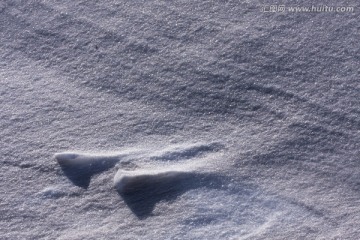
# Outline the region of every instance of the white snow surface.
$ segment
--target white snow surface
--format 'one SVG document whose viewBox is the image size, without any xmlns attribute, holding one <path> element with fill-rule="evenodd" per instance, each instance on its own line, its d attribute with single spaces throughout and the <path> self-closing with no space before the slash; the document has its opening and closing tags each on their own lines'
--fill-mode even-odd
<svg viewBox="0 0 360 240">
<path fill-rule="evenodd" d="M 360 239 L 360 231 L 360 5 L 358 1 L 286 1 L 287 6 L 327 5 L 332 6 L 354 6 L 353 13 L 265 13 L 260 11 L 263 5 L 278 4 L 273 1 L 222 0 L 216 1 L 102 0 L 0 0 L 0 167 L 0 239 L 205 239 Z"/>
</svg>

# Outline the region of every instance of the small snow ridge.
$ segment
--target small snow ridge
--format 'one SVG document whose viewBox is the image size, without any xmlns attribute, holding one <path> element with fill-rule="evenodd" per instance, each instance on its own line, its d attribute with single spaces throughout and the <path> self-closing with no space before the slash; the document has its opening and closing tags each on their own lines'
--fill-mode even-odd
<svg viewBox="0 0 360 240">
<path fill-rule="evenodd" d="M 116 165 L 120 160 L 122 156 L 120 155 L 97 155 L 87 154 L 72 152 L 66 152 L 62 153 L 58 153 L 54 155 L 55 158 L 61 167 L 66 176 L 77 186 L 84 188 L 87 188 L 89 185 L 91 177 L 95 174 L 108 170 Z"/>
<path fill-rule="evenodd" d="M 58 160 L 59 163 L 69 163 L 80 156 L 81 155 L 74 153 L 66 152 L 64 153 L 57 153 L 53 156 Z"/>
<path fill-rule="evenodd" d="M 67 193 L 60 188 L 56 186 L 50 186 L 45 188 L 40 192 L 37 194 L 43 198 L 47 198 L 54 199 L 60 198 L 67 195 Z"/>
<path fill-rule="evenodd" d="M 155 160 L 169 160 L 188 159 L 200 156 L 210 152 L 216 152 L 224 148 L 223 144 L 216 142 L 212 142 L 214 143 L 201 143 L 182 145 L 178 145 L 172 146 L 163 150 L 155 152 L 150 158 L 150 159 Z"/>
<path fill-rule="evenodd" d="M 114 185 L 119 194 L 135 215 L 140 218 L 145 218 L 150 216 L 156 204 L 161 201 L 168 201 L 175 200 L 180 195 L 189 190 L 202 187 L 215 188 L 222 188 L 224 179 L 208 173 L 203 173 L 192 171 L 171 169 L 165 170 L 147 170 L 125 171 L 120 169 L 114 177 Z"/>
<path fill-rule="evenodd" d="M 130 149 L 124 150 L 119 154 L 103 153 L 105 154 L 94 154 L 75 152 L 67 152 L 57 153 L 53 156 L 57 161 L 65 174 L 75 185 L 86 189 L 89 186 L 91 178 L 94 175 L 108 170 L 116 165 L 121 161 L 121 168 L 134 169 L 137 165 L 132 161 L 136 160 L 140 161 L 141 159 L 160 160 L 185 160 L 198 157 L 209 153 L 213 153 L 221 150 L 224 146 L 217 142 L 209 143 L 197 143 L 177 145 L 173 145 L 161 150 L 154 151 L 143 149 Z M 131 161 L 127 163 L 126 161 Z"/>
<path fill-rule="evenodd" d="M 188 172 L 176 171 L 146 171 L 142 170 L 136 171 L 127 171 L 119 170 L 114 178 L 114 183 L 115 187 L 119 193 L 123 193 L 125 194 L 133 192 L 141 191 L 143 187 L 150 183 L 154 183 L 154 190 L 160 190 L 168 191 L 165 189 L 159 189 L 158 187 L 160 183 L 164 184 L 165 183 L 169 183 L 173 181 L 179 180 L 189 174 Z M 162 192 L 157 192 L 160 193 Z"/>
</svg>

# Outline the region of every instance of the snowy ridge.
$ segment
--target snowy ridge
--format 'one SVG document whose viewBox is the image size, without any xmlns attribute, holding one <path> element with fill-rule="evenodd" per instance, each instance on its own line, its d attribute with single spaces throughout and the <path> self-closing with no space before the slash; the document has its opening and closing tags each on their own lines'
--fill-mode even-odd
<svg viewBox="0 0 360 240">
<path fill-rule="evenodd" d="M 183 145 L 176 145 L 170 146 L 167 148 L 156 152 L 151 155 L 150 154 L 150 159 L 153 160 L 182 160 L 197 157 L 206 154 L 206 153 L 217 152 L 224 148 L 223 144 L 222 144 L 218 142 L 213 142 L 215 143 L 210 143 L 206 144 L 202 143 Z"/>
<path fill-rule="evenodd" d="M 196 143 L 171 146 L 165 149 L 146 154 L 144 150 L 128 150 L 121 153 L 106 153 L 100 154 L 90 153 L 70 152 L 56 153 L 54 156 L 64 173 L 71 181 L 75 185 L 84 188 L 88 188 L 92 176 L 108 170 L 114 167 L 118 164 L 119 169 L 113 178 L 115 189 L 123 198 L 134 214 L 140 218 L 147 217 L 150 215 L 156 203 L 165 199 L 171 199 L 191 189 L 209 186 L 214 187 L 214 179 L 220 179 L 219 176 L 215 177 L 214 173 L 206 173 L 201 167 L 201 158 L 197 161 L 183 162 L 180 160 L 188 160 L 193 157 L 196 161 L 199 156 L 209 154 L 209 151 L 215 151 L 223 148 L 223 144 L 215 143 L 204 144 L 202 143 Z M 168 165 L 166 168 L 160 166 L 150 169 L 140 168 L 135 162 L 147 158 L 154 160 L 170 160 L 174 163 Z M 43 190 L 41 193 L 44 197 L 51 196 L 55 198 L 60 197 L 65 194 L 55 188 L 50 187 Z M 135 169 L 125 170 L 121 168 L 127 167 L 129 163 L 132 163 Z M 215 178 L 211 177 L 213 174 Z"/>
<path fill-rule="evenodd" d="M 91 176 L 102 172 L 108 170 L 113 167 L 121 160 L 121 155 L 93 155 L 71 152 L 65 152 L 63 153 L 58 153 L 54 155 L 55 158 L 61 167 L 64 172 L 68 177 L 75 185 L 80 186 L 86 188 L 89 186 Z"/>
</svg>

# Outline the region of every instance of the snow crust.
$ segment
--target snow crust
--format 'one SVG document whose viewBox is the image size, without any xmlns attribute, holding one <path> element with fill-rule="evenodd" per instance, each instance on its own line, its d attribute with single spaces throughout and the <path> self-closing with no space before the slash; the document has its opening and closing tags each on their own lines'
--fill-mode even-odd
<svg viewBox="0 0 360 240">
<path fill-rule="evenodd" d="M 0 239 L 232 239 L 359 239 L 360 142 L 359 27 L 359 1 L 343 1 L 320 3 L 337 6 L 355 6 L 353 13 L 261 13 L 261 6 L 277 4 L 269 1 L 143 1 L 35 0 L 31 1 L 1 0 L 0 5 L 0 200 Z M 318 4 L 305 0 L 284 3 L 305 6 Z"/>
</svg>

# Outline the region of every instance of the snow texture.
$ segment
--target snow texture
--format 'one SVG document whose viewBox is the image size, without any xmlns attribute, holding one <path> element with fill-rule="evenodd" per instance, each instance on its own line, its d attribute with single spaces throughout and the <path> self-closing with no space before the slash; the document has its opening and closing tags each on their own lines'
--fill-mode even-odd
<svg viewBox="0 0 360 240">
<path fill-rule="evenodd" d="M 282 2 L 287 6 L 353 6 L 354 12 L 271 13 L 261 11 L 261 7 L 283 3 L 266 0 L 170 1 L 148 0 L 121 1 L 117 0 L 0 0 L 0 7 L 0 217 L 0 240 L 47 239 L 72 240 L 91 239 L 360 239 L 360 233 L 360 40 L 359 1 L 330 1 L 318 2 L 303 0 Z"/>
</svg>

